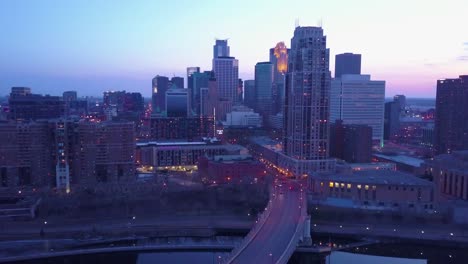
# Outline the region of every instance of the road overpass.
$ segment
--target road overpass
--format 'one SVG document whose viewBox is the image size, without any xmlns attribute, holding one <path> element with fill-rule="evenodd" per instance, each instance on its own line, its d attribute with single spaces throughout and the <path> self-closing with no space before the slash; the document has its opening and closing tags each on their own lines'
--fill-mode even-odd
<svg viewBox="0 0 468 264">
<path fill-rule="evenodd" d="M 310 238 L 310 227 L 305 223 L 309 223 L 307 215 L 305 195 L 299 184 L 290 183 L 275 190 L 270 200 L 269 204 L 265 211 L 259 218 L 256 224 L 240 245 L 234 249 L 224 263 L 286 263 L 295 250 L 300 240 L 308 233 L 307 237 Z"/>
</svg>

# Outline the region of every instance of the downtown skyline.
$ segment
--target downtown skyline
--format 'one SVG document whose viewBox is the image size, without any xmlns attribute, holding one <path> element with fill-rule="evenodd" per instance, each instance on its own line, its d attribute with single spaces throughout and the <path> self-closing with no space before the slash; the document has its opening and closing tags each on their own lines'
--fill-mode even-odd
<svg viewBox="0 0 468 264">
<path fill-rule="evenodd" d="M 195 3 L 188 1 L 179 1 L 165 4 L 142 1 L 137 4 L 122 1 L 112 5 L 107 0 L 98 3 L 72 2 L 59 2 L 49 6 L 43 2 L 7 1 L 0 3 L 0 34 L 6 36 L 0 46 L 0 65 L 0 96 L 7 95 L 11 86 L 29 86 L 37 93 L 59 94 L 67 90 L 77 90 L 80 96 L 100 96 L 105 90 L 124 90 L 141 93 L 146 97 L 151 96 L 150 80 L 157 75 L 186 77 L 186 67 L 199 66 L 202 71 L 211 69 L 212 50 L 215 38 L 228 39 L 232 56 L 239 60 L 239 77 L 245 80 L 254 78 L 255 63 L 268 60 L 268 50 L 283 40 L 289 49 L 295 22 L 302 26 L 315 26 L 321 22 L 330 50 L 330 68 L 333 72 L 336 54 L 347 52 L 362 54 L 362 73 L 387 82 L 386 98 L 398 94 L 405 94 L 409 97 L 435 97 L 436 79 L 458 77 L 468 66 L 468 38 L 453 29 L 453 25 L 468 24 L 468 18 L 453 13 L 454 8 L 461 10 L 468 8 L 468 2 L 453 0 L 441 5 L 435 1 L 415 1 L 403 4 L 395 3 L 376 4 L 371 1 L 361 1 L 350 3 L 335 1 L 324 3 L 303 2 L 286 6 L 282 2 L 272 3 L 239 1 L 235 3 Z"/>
</svg>

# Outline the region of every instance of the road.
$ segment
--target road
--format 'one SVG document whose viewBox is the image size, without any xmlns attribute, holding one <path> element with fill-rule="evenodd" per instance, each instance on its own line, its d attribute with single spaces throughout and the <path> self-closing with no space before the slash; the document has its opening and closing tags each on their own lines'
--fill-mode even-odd
<svg viewBox="0 0 468 264">
<path fill-rule="evenodd" d="M 231 263 L 275 263 L 286 250 L 290 241 L 294 235 L 296 227 L 299 222 L 301 209 L 300 208 L 301 201 L 300 203 L 301 193 L 297 187 L 292 190 L 284 191 L 284 194 L 278 194 L 277 198 L 276 198 L 269 217 L 253 239 L 247 246 Z"/>
</svg>

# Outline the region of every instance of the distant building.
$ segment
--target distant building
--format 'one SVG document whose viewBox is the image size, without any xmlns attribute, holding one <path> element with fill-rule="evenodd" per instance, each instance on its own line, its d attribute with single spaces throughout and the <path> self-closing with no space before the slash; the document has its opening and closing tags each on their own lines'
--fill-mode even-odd
<svg viewBox="0 0 468 264">
<path fill-rule="evenodd" d="M 214 73 L 211 71 L 206 71 L 202 73 L 200 72 L 195 72 L 191 75 L 190 80 L 190 84 L 187 90 L 188 90 L 189 102 L 190 110 L 193 115 L 198 116 L 203 115 L 202 109 L 202 89 L 208 89 L 209 80 L 214 78 Z"/>
<path fill-rule="evenodd" d="M 104 92 L 103 97 L 103 110 L 107 116 L 107 120 L 111 120 L 118 117 L 121 119 L 124 119 L 136 122 L 140 121 L 139 120 L 140 116 L 144 110 L 144 103 L 142 95 L 139 93 L 128 93 L 124 90 L 125 91 L 108 91 Z"/>
<path fill-rule="evenodd" d="M 234 106 L 231 112 L 227 113 L 227 117 L 226 122 L 223 122 L 224 126 L 229 127 L 261 127 L 263 120 L 261 115 L 260 117 L 260 114 L 254 112 L 253 109 L 243 106 Z"/>
<path fill-rule="evenodd" d="M 170 81 L 169 87 L 173 86 L 174 84 L 177 88 L 181 89 L 184 89 L 184 78 L 182 77 L 172 77 Z"/>
<path fill-rule="evenodd" d="M 330 126 L 330 156 L 353 163 L 366 163 L 371 162 L 372 154 L 372 128 L 365 125 L 346 125 L 339 121 L 338 121 Z"/>
<path fill-rule="evenodd" d="M 187 89 L 182 89 L 178 88 L 175 84 L 170 89 L 166 91 L 166 116 L 169 117 L 188 117 L 189 112 L 188 109 L 188 100 Z"/>
<path fill-rule="evenodd" d="M 394 97 L 394 101 L 398 103 L 399 107 L 400 113 L 404 113 L 406 106 L 406 96 L 404 95 L 395 95 Z"/>
<path fill-rule="evenodd" d="M 169 88 L 169 78 L 164 76 L 160 76 L 158 75 L 152 79 L 152 109 L 153 113 L 160 113 L 165 111 L 166 110 L 165 101 L 166 103 L 165 96 L 166 92 Z"/>
<path fill-rule="evenodd" d="M 9 99 L 10 118 L 14 120 L 32 120 L 45 119 L 58 118 L 64 116 L 65 112 L 65 102 L 58 96 L 51 96 L 47 95 L 45 96 L 37 94 L 32 94 L 30 88 L 22 87 L 12 87 Z"/>
<path fill-rule="evenodd" d="M 413 157 L 405 155 L 392 153 L 376 153 L 378 154 L 373 154 L 373 158 L 381 162 L 392 162 L 396 164 L 397 170 L 398 170 L 418 175 L 421 175 L 423 172 L 422 164 L 425 163 L 423 159 Z"/>
<path fill-rule="evenodd" d="M 457 150 L 468 150 L 468 74 L 455 79 L 446 79 L 437 81 L 436 109 L 435 118 L 435 150 L 437 154 L 448 153 Z"/>
<path fill-rule="evenodd" d="M 200 73 L 200 67 L 187 67 L 187 89 L 189 90 L 193 89 L 193 82 L 192 75 L 195 73 Z"/>
<path fill-rule="evenodd" d="M 213 47 L 213 58 L 223 57 L 227 57 L 230 56 L 230 48 L 228 45 L 228 41 L 227 39 L 225 40 L 216 39 L 215 45 Z"/>
<path fill-rule="evenodd" d="M 283 42 L 279 42 L 275 47 L 270 49 L 270 61 L 273 65 L 274 71 L 273 86 L 272 90 L 273 100 L 272 108 L 273 114 L 279 113 L 284 111 L 284 107 L 285 93 L 284 89 L 285 87 L 285 74 L 288 68 L 288 56 L 290 51 Z"/>
<path fill-rule="evenodd" d="M 64 93 L 63 91 L 63 95 L 62 97 L 65 102 L 76 101 L 77 99 L 77 92 L 75 91 L 65 91 Z"/>
<path fill-rule="evenodd" d="M 281 130 L 284 128 L 284 117 L 283 113 L 279 113 L 275 115 L 270 115 L 269 118 L 269 125 L 273 128 Z"/>
<path fill-rule="evenodd" d="M 272 112 L 273 102 L 273 79 L 274 75 L 273 68 L 273 64 L 269 62 L 260 62 L 255 65 L 255 110 L 259 112 L 263 117 L 265 121 Z"/>
<path fill-rule="evenodd" d="M 253 109 L 257 108 L 256 107 L 255 102 L 255 80 L 245 80 L 244 83 L 244 105 L 245 105 Z"/>
<path fill-rule="evenodd" d="M 434 204 L 434 187 L 433 183 L 405 173 L 389 170 L 367 170 L 363 171 L 355 171 L 351 173 L 321 174 L 313 175 L 310 179 L 311 192 L 318 204 L 339 207 L 385 210 L 401 212 L 421 212 L 435 209 Z"/>
<path fill-rule="evenodd" d="M 342 75 L 341 78 L 334 79 L 331 83 L 330 108 L 330 121 L 343 120 L 343 124 L 348 124 L 367 125 L 372 127 L 373 139 L 381 145 L 383 144 L 384 130 L 384 111 L 385 89 L 385 81 L 372 81 L 370 75 Z"/>
<path fill-rule="evenodd" d="M 355 74 L 360 75 L 361 73 L 361 54 L 345 53 L 341 54 L 337 54 L 335 57 L 335 78 L 341 78 L 342 75 L 347 74 Z"/>
<path fill-rule="evenodd" d="M 284 117 L 285 121 L 285 132 L 283 145 L 284 157 L 279 161 L 283 162 L 282 167 L 291 171 L 294 176 L 301 176 L 312 172 L 329 171 L 334 168 L 335 161 L 329 158 L 329 124 L 328 120 L 329 114 L 330 80 L 329 63 L 329 50 L 326 46 L 326 38 L 323 33 L 323 29 L 319 27 L 296 27 L 291 43 L 291 49 L 288 62 L 289 66 L 286 76 Z"/>
<path fill-rule="evenodd" d="M 400 104 L 395 101 L 391 101 L 393 102 L 389 102 L 385 103 L 384 122 L 384 139 L 387 140 L 395 138 L 398 134 L 400 129 Z"/>
<path fill-rule="evenodd" d="M 431 149 L 434 147 L 434 127 L 435 129 L 434 123 L 427 123 L 426 125 L 422 127 L 422 136 L 420 144 Z"/>
<path fill-rule="evenodd" d="M 450 154 L 443 154 L 436 156 L 432 159 L 425 161 L 423 165 L 426 175 L 433 179 L 436 187 L 436 192 L 439 198 L 440 199 L 455 198 L 463 200 L 468 200 L 468 151 L 454 151 Z"/>
<path fill-rule="evenodd" d="M 213 70 L 217 81 L 218 91 L 218 97 L 223 100 L 228 100 L 232 103 L 238 102 L 238 78 L 238 60 L 233 57 L 218 57 L 213 59 Z"/>
<path fill-rule="evenodd" d="M 150 121 L 151 133 L 151 139 L 155 141 L 168 140 L 175 140 L 196 141 L 203 137 L 214 137 L 215 127 L 214 119 L 211 117 L 152 117 Z"/>
</svg>

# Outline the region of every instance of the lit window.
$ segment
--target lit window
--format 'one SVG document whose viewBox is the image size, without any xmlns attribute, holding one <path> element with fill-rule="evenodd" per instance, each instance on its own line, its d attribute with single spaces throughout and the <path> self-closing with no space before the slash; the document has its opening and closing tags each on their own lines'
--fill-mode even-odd
<svg viewBox="0 0 468 264">
<path fill-rule="evenodd" d="M 358 189 L 361 189 L 361 185 L 359 183 L 357 186 Z"/>
<path fill-rule="evenodd" d="M 352 185 L 348 183 L 347 186 L 348 189 L 351 189 L 352 187 Z"/>
<path fill-rule="evenodd" d="M 335 182 L 335 187 L 338 188 L 339 187 L 339 183 L 337 182 Z"/>
<path fill-rule="evenodd" d="M 369 186 L 367 185 L 365 185 L 365 190 L 369 190 Z"/>
<path fill-rule="evenodd" d="M 333 186 L 333 182 L 329 182 L 329 187 L 332 188 L 333 188 L 334 184 Z"/>
<path fill-rule="evenodd" d="M 320 186 L 323 187 L 324 183 L 322 182 L 321 181 Z"/>
<path fill-rule="evenodd" d="M 371 187 L 373 188 L 371 189 L 376 190 L 376 186 L 375 185 Z"/>
<path fill-rule="evenodd" d="M 341 188 L 344 188 L 346 186 L 344 185 L 346 184 L 342 183 L 340 184 Z"/>
</svg>

